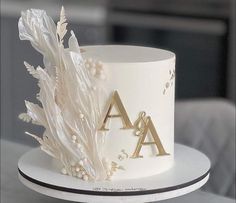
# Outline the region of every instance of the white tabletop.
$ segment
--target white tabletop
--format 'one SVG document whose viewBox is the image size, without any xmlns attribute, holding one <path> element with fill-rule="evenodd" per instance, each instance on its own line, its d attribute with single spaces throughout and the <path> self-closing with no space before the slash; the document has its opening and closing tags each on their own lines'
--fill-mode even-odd
<svg viewBox="0 0 236 203">
<path fill-rule="evenodd" d="M 31 149 L 31 148 L 18 144 L 13 143 L 6 141 L 1 140 L 1 202 L 4 203 L 16 202 L 19 203 L 31 202 L 38 203 L 64 203 L 69 202 L 64 200 L 60 200 L 45 196 L 37 193 L 29 189 L 22 185 L 18 179 L 17 172 L 17 164 L 18 160 L 22 154 Z M 189 202 L 193 203 L 197 202 L 206 203 L 234 203 L 235 200 L 223 197 L 205 192 L 199 190 L 184 196 L 159 202 L 163 203 L 189 203 Z"/>
</svg>

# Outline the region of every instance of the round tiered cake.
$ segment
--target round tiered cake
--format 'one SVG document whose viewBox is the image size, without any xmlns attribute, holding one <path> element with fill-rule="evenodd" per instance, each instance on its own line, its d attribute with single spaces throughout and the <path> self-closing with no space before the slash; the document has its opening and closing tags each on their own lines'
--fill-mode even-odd
<svg viewBox="0 0 236 203">
<path fill-rule="evenodd" d="M 42 136 L 27 132 L 41 144 L 41 149 L 53 157 L 63 174 L 86 180 L 108 180 L 131 179 L 151 176 L 168 170 L 174 164 L 174 96 L 175 74 L 175 55 L 171 52 L 159 49 L 133 46 L 87 46 L 80 48 L 72 30 L 68 43 L 68 48 L 64 47 L 64 37 L 67 32 L 67 25 L 63 8 L 60 17 L 60 21 L 55 25 L 51 18 L 42 10 L 31 9 L 23 12 L 19 22 L 19 35 L 22 40 L 29 40 L 34 48 L 44 56 L 44 68 L 40 67 L 35 68 L 25 62 L 25 66 L 30 74 L 37 79 L 40 90 L 37 96 L 39 105 L 26 101 L 27 112 L 20 115 L 21 119 L 44 127 L 45 131 Z"/>
</svg>

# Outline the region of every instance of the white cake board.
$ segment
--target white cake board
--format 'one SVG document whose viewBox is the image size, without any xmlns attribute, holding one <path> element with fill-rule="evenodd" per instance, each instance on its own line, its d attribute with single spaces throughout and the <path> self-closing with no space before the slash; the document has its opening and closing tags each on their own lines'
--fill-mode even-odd
<svg viewBox="0 0 236 203">
<path fill-rule="evenodd" d="M 167 171 L 158 175 L 144 178 L 130 180 L 116 181 L 86 182 L 70 176 L 62 175 L 55 167 L 52 163 L 51 157 L 47 155 L 38 148 L 34 149 L 22 156 L 18 163 L 19 177 L 22 183 L 31 189 L 45 195 L 61 199 L 79 202 L 110 202 L 114 203 L 119 202 L 144 202 L 157 201 L 172 198 L 186 194 L 199 188 L 207 182 L 210 172 L 210 161 L 204 154 L 194 149 L 179 144 L 175 144 L 175 163 L 173 167 Z"/>
</svg>

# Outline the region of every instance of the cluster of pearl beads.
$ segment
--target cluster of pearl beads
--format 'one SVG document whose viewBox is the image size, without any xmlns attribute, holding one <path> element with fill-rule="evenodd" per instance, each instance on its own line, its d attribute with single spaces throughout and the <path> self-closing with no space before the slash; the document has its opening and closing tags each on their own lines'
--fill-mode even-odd
<svg viewBox="0 0 236 203">
<path fill-rule="evenodd" d="M 86 163 L 87 159 L 85 158 L 83 159 L 81 159 L 77 164 L 73 162 L 72 164 L 71 162 L 71 172 L 72 176 L 82 179 L 86 181 L 90 178 L 89 177 L 85 170 L 84 171 L 83 165 L 85 161 Z M 82 146 L 79 142 L 76 135 L 72 135 L 71 138 L 73 143 L 77 145 L 75 146 L 82 151 Z M 65 168 L 62 168 L 61 173 L 65 175 L 68 174 L 68 173 Z M 84 119 L 84 116 L 80 116 L 81 119 Z M 81 113 L 80 115 L 82 115 Z"/>
<path fill-rule="evenodd" d="M 89 176 L 84 169 L 82 165 L 83 165 L 83 160 L 80 160 L 82 161 L 78 161 L 80 162 L 76 164 L 72 164 L 70 168 L 71 175 L 74 177 L 81 179 L 85 181 L 88 181 L 89 180 Z M 67 168 L 62 168 L 61 173 L 65 175 L 68 175 L 69 174 L 67 170 L 65 169 Z"/>
<path fill-rule="evenodd" d="M 85 67 L 88 68 L 92 76 L 93 76 L 99 79 L 104 80 L 106 79 L 106 76 L 104 72 L 103 63 L 100 61 L 93 60 L 92 58 L 88 58 L 90 59 L 86 59 L 85 62 Z"/>
<path fill-rule="evenodd" d="M 82 151 L 82 146 L 79 142 L 76 135 L 72 135 L 71 138 L 72 142 L 76 145 L 76 147 Z"/>
</svg>

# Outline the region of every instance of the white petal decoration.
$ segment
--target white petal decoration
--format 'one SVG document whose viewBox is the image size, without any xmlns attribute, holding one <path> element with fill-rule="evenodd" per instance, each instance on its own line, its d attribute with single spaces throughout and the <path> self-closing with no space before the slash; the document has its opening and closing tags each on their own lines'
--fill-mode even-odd
<svg viewBox="0 0 236 203">
<path fill-rule="evenodd" d="M 44 135 L 41 137 L 29 133 L 28 134 L 38 140 L 41 145 L 42 150 L 58 160 L 62 163 L 63 167 L 62 173 L 82 178 L 84 180 L 104 180 L 108 178 L 106 166 L 104 165 L 102 152 L 104 144 L 104 133 L 97 131 L 97 127 L 101 114 L 101 108 L 99 98 L 105 97 L 104 88 L 101 83 L 97 84 L 97 79 L 93 77 L 85 66 L 85 63 L 80 53 L 80 49 L 76 38 L 72 30 L 68 43 L 69 48 L 65 49 L 63 43 L 63 38 L 67 31 L 66 26 L 67 26 L 64 9 L 62 8 L 60 19 L 56 26 L 52 19 L 47 16 L 46 12 L 41 10 L 31 9 L 21 13 L 21 17 L 18 24 L 19 28 L 19 35 L 21 40 L 29 40 L 34 48 L 42 54 L 44 58 L 44 68 L 39 67 L 35 68 L 27 63 L 25 63 L 27 69 L 30 74 L 37 79 L 39 83 L 40 91 L 37 95 L 40 105 L 26 101 L 25 104 L 27 108 L 27 115 L 21 115 L 21 119 L 28 121 L 32 118 L 32 122 L 44 126 L 45 130 Z M 83 176 L 75 173 L 75 165 L 83 171 Z"/>
</svg>

